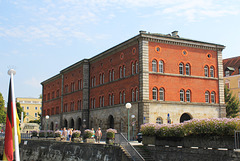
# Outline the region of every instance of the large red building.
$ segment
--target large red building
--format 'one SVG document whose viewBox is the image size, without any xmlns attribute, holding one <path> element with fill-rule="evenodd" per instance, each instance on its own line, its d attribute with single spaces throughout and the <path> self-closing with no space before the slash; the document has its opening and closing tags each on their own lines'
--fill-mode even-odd
<svg viewBox="0 0 240 161">
<path fill-rule="evenodd" d="M 99 54 L 89 59 L 82 60 L 64 69 L 58 74 L 50 78 L 42 83 L 42 90 L 43 99 L 42 112 L 43 116 L 49 115 L 50 128 L 61 127 L 72 127 L 76 129 L 80 129 L 85 126 L 88 128 L 95 128 L 100 127 L 104 129 L 111 127 L 117 129 L 118 131 L 125 132 L 127 128 L 128 112 L 124 105 L 128 102 L 131 102 L 130 115 L 136 116 L 130 118 L 137 130 L 140 125 L 145 122 L 158 123 L 165 123 L 170 122 L 177 123 L 194 118 L 219 118 L 225 116 L 222 51 L 225 47 L 222 45 L 181 38 L 176 31 L 166 35 L 141 31 L 138 35 Z M 46 121 L 44 116 L 42 120 L 44 126 Z"/>
</svg>

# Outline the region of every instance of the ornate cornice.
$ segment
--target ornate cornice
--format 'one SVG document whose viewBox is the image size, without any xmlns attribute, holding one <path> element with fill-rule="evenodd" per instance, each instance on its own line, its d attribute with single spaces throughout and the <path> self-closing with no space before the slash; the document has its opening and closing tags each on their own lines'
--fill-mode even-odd
<svg viewBox="0 0 240 161">
<path fill-rule="evenodd" d="M 184 46 L 188 47 L 204 49 L 217 51 L 221 51 L 226 47 L 224 46 L 219 44 L 215 44 L 211 43 L 198 41 L 189 39 L 179 38 L 167 36 L 164 36 L 160 35 L 156 36 L 152 34 L 141 34 L 141 39 L 148 41 L 161 43 L 175 45 Z"/>
</svg>

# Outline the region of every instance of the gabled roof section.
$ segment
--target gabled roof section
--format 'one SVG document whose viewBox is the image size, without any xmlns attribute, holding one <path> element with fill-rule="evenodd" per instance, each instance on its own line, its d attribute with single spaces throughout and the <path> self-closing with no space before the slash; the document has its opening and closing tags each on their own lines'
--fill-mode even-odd
<svg viewBox="0 0 240 161">
<path fill-rule="evenodd" d="M 234 72 L 230 74 L 232 75 L 236 75 L 240 74 L 238 69 L 240 68 L 240 56 L 231 58 L 223 59 L 223 69 L 224 71 L 227 70 L 233 71 Z"/>
</svg>

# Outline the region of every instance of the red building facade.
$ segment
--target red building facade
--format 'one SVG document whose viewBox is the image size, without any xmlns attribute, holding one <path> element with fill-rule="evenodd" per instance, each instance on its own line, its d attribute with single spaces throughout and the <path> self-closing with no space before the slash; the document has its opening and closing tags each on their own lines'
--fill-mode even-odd
<svg viewBox="0 0 240 161">
<path fill-rule="evenodd" d="M 222 64 L 222 51 L 225 47 L 221 45 L 180 38 L 176 32 L 167 35 L 148 33 L 144 31 L 140 31 L 138 35 L 112 48 L 89 59 L 85 59 L 64 69 L 57 75 L 43 82 L 43 97 L 42 114 L 50 116 L 50 128 L 63 127 L 71 127 L 77 129 L 102 127 L 103 129 L 114 128 L 121 132 L 127 132 L 127 110 L 124 105 L 129 101 L 132 105 L 130 111 L 132 125 L 136 126 L 136 131 L 142 123 L 150 122 L 153 123 L 182 122 L 194 118 L 203 118 L 224 117 L 225 113 Z M 43 116 L 43 122 L 46 122 Z"/>
</svg>

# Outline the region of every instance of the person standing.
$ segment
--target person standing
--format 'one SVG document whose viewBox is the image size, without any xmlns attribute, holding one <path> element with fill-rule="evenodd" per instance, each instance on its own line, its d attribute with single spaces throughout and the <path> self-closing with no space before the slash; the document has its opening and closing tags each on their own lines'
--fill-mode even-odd
<svg viewBox="0 0 240 161">
<path fill-rule="evenodd" d="M 96 133 L 97 139 L 97 141 L 99 144 L 102 136 L 101 128 L 99 127 Z"/>
<path fill-rule="evenodd" d="M 62 134 L 64 140 L 66 140 L 67 136 L 67 131 L 65 127 L 64 128 Z"/>
<path fill-rule="evenodd" d="M 73 132 L 71 127 L 69 130 L 69 139 L 70 143 L 72 139 L 72 134 Z"/>
</svg>

